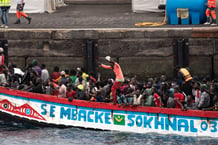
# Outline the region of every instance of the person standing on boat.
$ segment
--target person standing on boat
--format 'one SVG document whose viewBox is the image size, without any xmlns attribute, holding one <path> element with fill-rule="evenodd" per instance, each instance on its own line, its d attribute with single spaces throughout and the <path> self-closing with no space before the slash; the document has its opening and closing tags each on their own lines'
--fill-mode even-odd
<svg viewBox="0 0 218 145">
<path fill-rule="evenodd" d="M 191 83 L 193 78 L 192 77 L 188 69 L 187 68 L 183 68 L 179 66 L 177 66 L 176 69 L 177 70 L 178 84 L 181 88 L 182 92 L 184 92 L 186 96 L 191 95 L 189 96 L 193 96 L 192 93 L 192 88 Z"/>
<path fill-rule="evenodd" d="M 17 8 L 16 16 L 17 14 L 17 19 L 15 23 L 13 24 L 19 24 L 22 22 L 20 20 L 21 16 L 22 16 L 28 20 L 28 24 L 32 23 L 31 22 L 31 20 L 32 18 L 27 15 L 27 14 L 23 12 L 24 6 L 25 5 L 24 0 L 17 0 L 17 6 L 16 10 Z"/>
<path fill-rule="evenodd" d="M 116 62 L 109 56 L 106 56 L 105 59 L 110 63 L 109 67 L 108 65 L 101 64 L 100 66 L 106 69 L 112 69 L 114 72 L 116 76 L 115 82 L 114 82 L 112 87 L 111 90 L 113 98 L 113 101 L 115 105 L 117 101 L 116 90 L 117 89 L 121 86 L 124 81 L 124 78 L 120 65 Z"/>
</svg>

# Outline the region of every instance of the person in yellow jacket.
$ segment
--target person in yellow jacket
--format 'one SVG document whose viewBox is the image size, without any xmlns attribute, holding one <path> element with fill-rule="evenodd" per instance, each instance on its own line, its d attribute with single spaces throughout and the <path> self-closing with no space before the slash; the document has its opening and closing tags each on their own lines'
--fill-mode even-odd
<svg viewBox="0 0 218 145">
<path fill-rule="evenodd" d="M 192 88 L 191 83 L 193 78 L 192 78 L 191 74 L 187 68 L 179 67 L 181 66 L 176 66 L 178 81 L 178 85 L 182 88 L 180 89 L 184 92 L 182 93 L 186 95 L 184 96 L 192 96 Z"/>
<path fill-rule="evenodd" d="M 216 0 L 208 0 L 207 4 L 207 8 L 205 14 L 206 12 L 207 21 L 203 24 L 207 25 L 211 24 L 212 25 L 217 25 L 216 20 Z M 212 17 L 212 23 L 210 20 Z"/>
<path fill-rule="evenodd" d="M 11 0 L 0 0 L 0 7 L 1 21 L 2 22 L 1 27 L 4 28 L 8 28 L 8 17 L 9 11 L 11 4 Z"/>
</svg>

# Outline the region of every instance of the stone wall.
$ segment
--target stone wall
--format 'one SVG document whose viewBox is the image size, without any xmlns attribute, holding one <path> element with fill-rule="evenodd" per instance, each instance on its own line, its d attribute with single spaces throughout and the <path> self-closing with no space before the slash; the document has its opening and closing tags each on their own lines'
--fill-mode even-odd
<svg viewBox="0 0 218 145">
<path fill-rule="evenodd" d="M 65 3 L 78 4 L 131 4 L 131 0 L 64 0 Z"/>
<path fill-rule="evenodd" d="M 20 67 L 24 68 L 26 64 L 30 63 L 34 58 L 38 59 L 39 63 L 45 63 L 50 71 L 50 73 L 57 64 L 62 70 L 66 68 L 71 69 L 79 66 L 83 66 L 84 62 L 84 41 L 88 39 L 96 40 L 97 44 L 96 46 L 97 54 L 96 59 L 100 62 L 105 62 L 104 56 L 109 55 L 119 62 L 125 75 L 131 77 L 136 74 L 140 79 L 145 79 L 154 76 L 159 76 L 164 73 L 169 78 L 173 78 L 174 59 L 173 48 L 172 44 L 174 39 L 188 38 L 189 42 L 189 66 L 193 75 L 198 75 L 202 77 L 207 75 L 211 75 L 213 67 L 214 69 L 214 73 L 218 78 L 218 54 L 217 56 L 218 48 L 218 28 L 146 28 L 134 29 L 52 29 L 44 30 L 46 29 L 27 30 L 22 29 L 0 30 L 0 38 L 9 40 L 9 61 L 15 63 Z M 105 76 L 113 76 L 113 73 L 109 70 L 104 70 L 101 68 L 97 69 Z"/>
</svg>

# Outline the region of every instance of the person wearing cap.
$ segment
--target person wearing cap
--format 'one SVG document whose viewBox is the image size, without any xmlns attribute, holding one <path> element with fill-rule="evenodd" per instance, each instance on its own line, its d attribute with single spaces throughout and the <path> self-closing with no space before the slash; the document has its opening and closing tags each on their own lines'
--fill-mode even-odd
<svg viewBox="0 0 218 145">
<path fill-rule="evenodd" d="M 3 71 L 4 65 L 5 56 L 4 55 L 4 50 L 1 46 L 0 49 L 0 73 L 4 72 Z"/>
<path fill-rule="evenodd" d="M 69 76 L 69 75 L 64 72 L 66 71 L 62 71 L 61 70 L 60 75 L 57 79 L 53 80 L 53 81 L 57 83 L 57 82 L 62 81 L 66 82 L 66 81 Z"/>
<path fill-rule="evenodd" d="M 121 86 L 124 81 L 124 77 L 120 66 L 117 62 L 113 61 L 111 57 L 110 56 L 106 56 L 105 58 L 110 64 L 111 65 L 107 65 L 101 64 L 100 66 L 106 69 L 112 69 L 116 76 L 115 82 L 114 82 L 112 87 L 111 90 L 113 98 L 114 105 L 117 101 L 116 90 L 117 89 Z"/>
<path fill-rule="evenodd" d="M 85 92 L 84 88 L 85 87 L 81 84 L 77 86 L 77 90 L 76 94 L 78 99 L 83 100 L 89 100 L 89 98 Z"/>
<path fill-rule="evenodd" d="M 38 64 L 38 60 L 37 59 L 33 59 L 32 62 L 33 67 L 32 68 L 37 74 L 38 77 L 41 77 L 41 74 L 42 70 L 40 66 Z"/>
</svg>

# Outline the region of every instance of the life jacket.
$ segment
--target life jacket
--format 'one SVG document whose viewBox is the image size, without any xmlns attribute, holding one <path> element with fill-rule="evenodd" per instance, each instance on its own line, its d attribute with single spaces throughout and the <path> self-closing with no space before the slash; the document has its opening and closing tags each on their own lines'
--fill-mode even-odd
<svg viewBox="0 0 218 145">
<path fill-rule="evenodd" d="M 208 7 L 211 8 L 216 8 L 216 0 L 208 0 Z"/>
<path fill-rule="evenodd" d="M 180 74 L 181 72 L 184 78 L 185 82 L 187 82 L 191 80 L 192 80 L 192 78 L 189 72 L 186 68 L 182 68 L 179 70 Z"/>
</svg>

